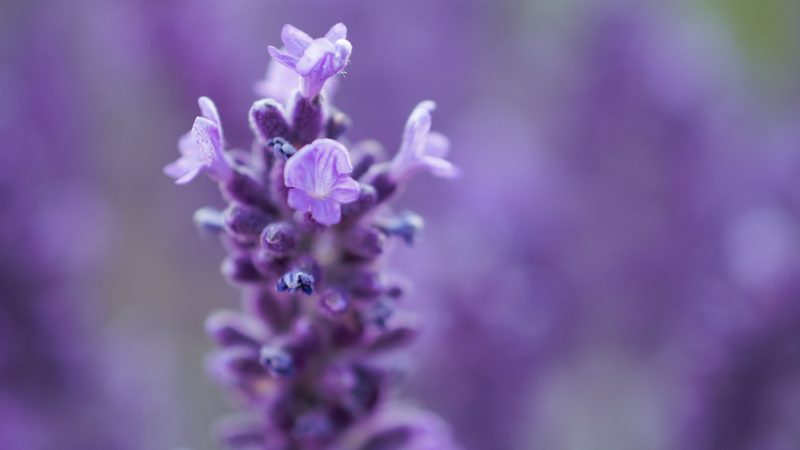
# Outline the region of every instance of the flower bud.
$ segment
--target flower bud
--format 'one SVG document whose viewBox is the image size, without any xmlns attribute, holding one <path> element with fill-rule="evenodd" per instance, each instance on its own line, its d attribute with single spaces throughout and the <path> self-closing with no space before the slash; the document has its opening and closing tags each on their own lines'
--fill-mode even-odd
<svg viewBox="0 0 800 450">
<path fill-rule="evenodd" d="M 358 199 L 354 202 L 342 204 L 342 221 L 341 223 L 346 225 L 356 221 L 377 204 L 377 193 L 374 187 L 368 184 L 359 183 L 360 190 Z"/>
<path fill-rule="evenodd" d="M 298 238 L 297 231 L 291 222 L 273 222 L 265 227 L 261 235 L 261 243 L 263 248 L 267 250 L 270 254 L 277 256 L 285 256 L 292 252 L 296 247 Z"/>
<path fill-rule="evenodd" d="M 376 257 L 382 253 L 385 243 L 385 237 L 379 230 L 372 228 L 357 227 L 350 228 L 342 237 L 341 240 L 342 247 L 354 254 L 365 259 L 371 259 Z"/>
<path fill-rule="evenodd" d="M 245 283 L 255 283 L 264 281 L 263 277 L 253 264 L 249 256 L 245 254 L 231 255 L 225 258 L 221 265 L 221 272 L 225 278 L 232 282 Z"/>
<path fill-rule="evenodd" d="M 406 211 L 396 216 L 388 218 L 383 218 L 376 220 L 376 226 L 387 235 L 401 237 L 408 246 L 411 246 L 419 236 L 424 226 L 424 221 L 420 215 L 410 211 Z"/>
<path fill-rule="evenodd" d="M 228 200 L 237 201 L 246 205 L 258 208 L 271 214 L 275 214 L 277 210 L 271 201 L 269 190 L 263 182 L 259 181 L 260 175 L 248 171 L 239 167 L 232 173 L 234 174 L 230 181 L 220 185 L 224 195 Z"/>
<path fill-rule="evenodd" d="M 258 209 L 237 203 L 231 203 L 226 209 L 223 214 L 223 223 L 226 231 L 235 238 L 242 242 L 252 242 L 260 236 L 263 230 L 271 221 L 272 217 Z"/>
<path fill-rule="evenodd" d="M 223 219 L 222 212 L 215 208 L 209 206 L 198 209 L 193 215 L 193 222 L 202 236 L 214 236 L 220 234 L 223 230 Z"/>
<path fill-rule="evenodd" d="M 297 369 L 293 355 L 284 349 L 279 347 L 269 346 L 263 346 L 260 351 L 259 361 L 273 376 L 280 377 L 293 377 L 296 373 Z"/>
<path fill-rule="evenodd" d="M 206 334 L 215 342 L 219 345 L 225 347 L 235 345 L 245 345 L 249 346 L 260 347 L 267 338 L 267 332 L 259 321 L 253 317 L 241 313 L 236 311 L 226 310 L 218 310 L 209 315 L 206 320 L 204 326 Z"/>
<path fill-rule="evenodd" d="M 252 262 L 257 271 L 263 275 L 267 279 L 274 279 L 286 273 L 290 266 L 289 265 L 290 261 L 288 257 L 284 257 L 276 256 L 262 247 L 253 254 Z"/>
<path fill-rule="evenodd" d="M 390 178 L 386 173 L 380 173 L 373 178 L 370 184 L 376 189 L 378 203 L 382 202 L 389 198 L 393 194 L 395 193 L 398 187 L 397 183 Z"/>
<path fill-rule="evenodd" d="M 318 233 L 326 228 L 326 226 L 318 223 L 313 218 L 311 212 L 296 211 L 294 214 L 294 222 L 298 225 L 299 229 L 305 233 L 312 234 Z"/>
<path fill-rule="evenodd" d="M 293 99 L 294 103 L 291 111 L 293 130 L 293 140 L 298 148 L 310 143 L 319 137 L 323 124 L 323 120 L 322 101 L 321 96 L 317 95 L 309 99 L 299 94 L 299 91 Z"/>
<path fill-rule="evenodd" d="M 235 383 L 244 380 L 263 377 L 269 373 L 259 361 L 259 349 L 248 346 L 231 346 L 225 347 L 216 352 L 212 353 L 208 362 L 208 369 L 214 377 L 226 384 Z"/>
<path fill-rule="evenodd" d="M 387 159 L 387 155 L 386 151 L 381 143 L 375 140 L 368 139 L 361 141 L 354 145 L 350 152 L 352 160 L 354 163 L 354 169 L 351 175 L 354 179 L 359 179 L 363 175 L 369 171 L 370 167 L 374 164 L 382 162 Z"/>
<path fill-rule="evenodd" d="M 331 113 L 326 125 L 326 137 L 332 139 L 336 139 L 346 132 L 347 129 L 351 126 L 352 122 L 349 116 L 341 111 L 336 110 Z"/>
<path fill-rule="evenodd" d="M 282 106 L 272 99 L 264 99 L 255 102 L 249 112 L 249 120 L 250 126 L 254 133 L 262 142 L 266 143 L 277 137 L 288 138 L 290 133 L 288 124 L 284 116 Z"/>
<path fill-rule="evenodd" d="M 347 286 L 349 292 L 352 297 L 360 299 L 372 299 L 383 293 L 384 287 L 380 274 L 377 272 L 365 270 L 355 271 L 348 279 Z"/>
</svg>

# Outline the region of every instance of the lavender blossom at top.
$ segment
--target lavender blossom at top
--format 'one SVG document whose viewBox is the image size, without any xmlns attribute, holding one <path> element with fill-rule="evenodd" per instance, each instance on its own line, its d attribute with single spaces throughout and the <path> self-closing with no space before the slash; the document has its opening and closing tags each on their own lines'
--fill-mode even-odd
<svg viewBox="0 0 800 450">
<path fill-rule="evenodd" d="M 346 65 L 353 47 L 346 39 L 346 27 L 340 22 L 331 28 L 323 38 L 313 39 L 308 35 L 300 30 L 288 24 L 282 28 L 281 38 L 285 46 L 285 51 L 280 50 L 273 46 L 267 48 L 274 59 L 295 71 L 301 77 L 300 94 L 307 98 L 311 98 L 320 93 L 326 80 L 340 72 Z"/>
<path fill-rule="evenodd" d="M 331 139 L 319 139 L 301 149 L 287 161 L 284 171 L 285 185 L 290 188 L 288 195 L 288 204 L 294 209 L 311 212 L 314 220 L 323 225 L 332 225 L 341 222 L 341 203 L 350 203 L 358 200 L 360 189 L 358 183 L 348 175 L 353 169 L 348 152 L 343 145 Z"/>
<path fill-rule="evenodd" d="M 434 154 L 441 157 L 448 141 L 429 135 L 431 102 L 425 102 L 409 123 L 404 149 L 399 156 L 403 173 L 393 182 L 383 170 L 377 186 L 357 182 L 352 176 L 366 174 L 377 159 L 354 152 L 359 168 L 355 173 L 348 148 L 336 139 L 345 131 L 349 119 L 318 94 L 326 79 L 342 69 L 351 50 L 341 23 L 316 42 L 290 26 L 283 27 L 288 54 L 271 52 L 278 61 L 293 68 L 302 76 L 300 90 L 286 96 L 286 115 L 282 104 L 271 98 L 256 101 L 248 115 L 255 138 L 250 155 L 239 150 L 228 181 L 212 171 L 229 206 L 223 212 L 206 208 L 195 216 L 202 230 L 218 234 L 230 253 L 220 268 L 229 282 L 242 287 L 244 312 L 213 317 L 206 329 L 219 348 L 207 358 L 208 371 L 251 411 L 247 419 L 221 421 L 216 433 L 227 449 L 246 448 L 312 450 L 423 449 L 458 450 L 448 429 L 436 415 L 415 409 L 407 413 L 391 397 L 391 387 L 398 377 L 377 356 L 404 345 L 418 334 L 414 315 L 394 310 L 403 291 L 380 271 L 387 240 L 401 238 L 410 243 L 422 228 L 422 219 L 408 212 L 397 217 L 388 205 L 379 205 L 382 180 L 394 190 L 419 164 L 433 166 L 438 162 L 416 161 L 417 143 L 438 146 Z M 218 120 L 197 119 L 217 125 L 216 129 L 208 127 L 198 145 L 205 144 L 226 162 Z M 179 176 L 190 179 L 207 166 L 189 152 Z M 288 84 L 278 84 L 278 94 L 285 93 Z"/>
<path fill-rule="evenodd" d="M 207 97 L 200 97 L 198 101 L 203 117 L 197 117 L 190 132 L 186 133 L 179 139 L 178 148 L 181 154 L 180 158 L 164 167 L 164 173 L 176 179 L 176 184 L 186 184 L 196 177 L 201 171 L 206 171 L 217 182 L 228 182 L 233 176 L 233 171 L 224 153 L 224 135 L 218 111 L 212 100 Z"/>
</svg>

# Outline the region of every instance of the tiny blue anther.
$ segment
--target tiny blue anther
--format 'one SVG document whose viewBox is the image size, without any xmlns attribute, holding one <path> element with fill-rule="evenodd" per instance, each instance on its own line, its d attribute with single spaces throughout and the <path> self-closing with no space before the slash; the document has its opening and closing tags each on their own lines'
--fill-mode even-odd
<svg viewBox="0 0 800 450">
<path fill-rule="evenodd" d="M 276 347 L 265 346 L 261 348 L 259 360 L 263 366 L 267 367 L 274 376 L 288 377 L 294 376 L 296 369 L 293 356 L 288 352 L 283 349 Z"/>
<path fill-rule="evenodd" d="M 422 217 L 417 214 L 410 211 L 406 211 L 397 216 L 376 221 L 379 229 L 389 236 L 396 236 L 401 237 L 408 246 L 411 246 L 418 238 L 424 226 L 424 221 Z"/>
<path fill-rule="evenodd" d="M 280 137 L 275 138 L 270 140 L 268 144 L 267 143 L 268 148 L 272 148 L 274 153 L 276 156 L 285 160 L 294 155 L 298 150 L 293 146 L 285 139 Z"/>
<path fill-rule="evenodd" d="M 193 222 L 202 236 L 212 236 L 220 234 L 223 230 L 224 226 L 223 219 L 223 213 L 219 210 L 215 208 L 207 206 L 199 209 L 193 214 Z"/>
<path fill-rule="evenodd" d="M 300 416 L 296 420 L 292 429 L 292 434 L 296 439 L 305 440 L 316 440 L 323 439 L 329 436 L 333 430 L 333 426 L 330 420 L 325 414 L 318 412 L 312 412 Z"/>
<path fill-rule="evenodd" d="M 293 270 L 283 275 L 278 281 L 276 287 L 278 292 L 288 291 L 291 295 L 295 293 L 299 290 L 308 295 L 312 295 L 314 292 L 314 284 L 315 280 L 313 275 L 297 270 Z"/>
</svg>

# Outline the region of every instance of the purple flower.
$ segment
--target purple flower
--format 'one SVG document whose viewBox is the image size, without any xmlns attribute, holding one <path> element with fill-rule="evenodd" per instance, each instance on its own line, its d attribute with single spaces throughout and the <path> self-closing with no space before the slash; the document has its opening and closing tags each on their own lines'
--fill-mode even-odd
<svg viewBox="0 0 800 450">
<path fill-rule="evenodd" d="M 196 118 L 191 131 L 185 134 L 179 139 L 178 148 L 182 157 L 164 167 L 164 173 L 176 179 L 176 184 L 185 184 L 195 178 L 197 174 L 204 170 L 217 182 L 228 182 L 233 176 L 233 170 L 225 155 L 224 148 L 224 137 L 219 114 L 212 100 L 207 97 L 200 97 L 198 101 L 201 110 L 202 116 Z"/>
<path fill-rule="evenodd" d="M 341 203 L 350 203 L 358 199 L 360 190 L 358 183 L 348 175 L 353 169 L 348 152 L 342 144 L 331 139 L 319 139 L 303 147 L 287 161 L 284 171 L 284 181 L 286 186 L 290 188 L 288 195 L 288 203 L 292 208 L 302 211 L 310 211 L 314 220 L 323 225 L 332 225 L 341 222 Z"/>
<path fill-rule="evenodd" d="M 288 24 L 282 28 L 281 38 L 285 46 L 285 52 L 269 45 L 268 49 L 273 58 L 282 64 L 296 72 L 301 77 L 300 92 L 305 98 L 311 98 L 320 93 L 326 80 L 340 72 L 348 62 L 353 47 L 346 39 L 346 27 L 341 22 L 331 28 L 323 38 L 313 39 L 305 33 Z"/>
<path fill-rule="evenodd" d="M 449 139 L 441 133 L 430 131 L 431 125 L 431 117 L 430 112 L 436 108 L 435 102 L 428 100 L 418 104 L 408 118 L 399 151 L 390 162 L 373 168 L 373 174 L 388 170 L 389 177 L 396 182 L 401 182 L 406 180 L 420 169 L 426 169 L 439 178 L 456 179 L 461 175 L 461 170 L 448 161 L 444 159 L 449 150 L 450 144 Z"/>
</svg>

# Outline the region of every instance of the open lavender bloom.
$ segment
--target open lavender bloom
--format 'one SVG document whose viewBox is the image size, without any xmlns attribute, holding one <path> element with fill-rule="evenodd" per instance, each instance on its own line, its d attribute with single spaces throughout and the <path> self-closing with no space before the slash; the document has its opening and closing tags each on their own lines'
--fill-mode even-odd
<svg viewBox="0 0 800 450">
<path fill-rule="evenodd" d="M 351 203 L 358 199 L 360 189 L 358 183 L 347 175 L 354 170 L 347 151 L 343 145 L 332 139 L 320 139 L 304 147 L 287 161 L 284 172 L 285 185 L 290 188 L 288 195 L 288 203 L 292 208 L 302 211 L 310 211 L 314 220 L 323 225 L 332 225 L 341 222 L 341 203 Z"/>
<path fill-rule="evenodd" d="M 269 52 L 275 60 L 295 71 L 301 77 L 300 92 L 305 98 L 311 98 L 319 94 L 326 80 L 340 72 L 346 65 L 353 47 L 346 39 L 346 27 L 341 22 L 331 28 L 323 38 L 313 39 L 308 35 L 300 30 L 288 24 L 283 27 L 281 37 L 286 49 L 282 51 L 270 45 Z"/>
<path fill-rule="evenodd" d="M 365 177 L 378 190 L 378 199 L 383 200 L 395 192 L 398 184 L 406 181 L 419 170 L 424 169 L 429 171 L 435 176 L 452 180 L 458 178 L 462 171 L 444 158 L 449 151 L 450 143 L 448 138 L 439 132 L 430 132 L 431 124 L 431 112 L 437 107 L 434 101 L 426 100 L 418 104 L 412 112 L 407 121 L 399 150 L 391 161 L 371 167 Z"/>
<path fill-rule="evenodd" d="M 250 155 L 239 153 L 228 163 L 223 150 L 222 131 L 212 103 L 201 98 L 204 118 L 199 118 L 192 137 L 200 150 L 185 144 L 183 158 L 164 169 L 167 174 L 187 181 L 204 169 L 217 181 L 229 206 L 222 211 L 203 207 L 193 218 L 202 232 L 219 236 L 230 253 L 222 263 L 222 272 L 229 281 L 243 289 L 243 312 L 212 313 L 205 329 L 218 348 L 207 359 L 208 371 L 248 413 L 222 420 L 216 432 L 227 449 L 323 449 L 337 450 L 420 449 L 458 450 L 447 426 L 436 414 L 409 407 L 392 398 L 392 386 L 400 377 L 384 355 L 407 344 L 418 332 L 414 315 L 396 309 L 403 292 L 382 269 L 387 241 L 400 238 L 410 244 L 422 229 L 423 219 L 410 211 L 397 215 L 379 194 L 388 169 L 394 189 L 419 167 L 430 167 L 435 173 L 452 178 L 458 171 L 441 158 L 449 145 L 445 137 L 429 132 L 432 102 L 422 102 L 410 119 L 395 169 L 372 167 L 376 160 L 368 151 L 355 151 L 356 171 L 347 145 L 335 139 L 345 131 L 346 116 L 327 103 L 323 109 L 319 90 L 326 79 L 343 68 L 351 50 L 341 23 L 321 39 L 313 40 L 287 24 L 282 35 L 288 54 L 270 48 L 274 58 L 297 71 L 303 77 L 300 93 L 289 96 L 286 104 L 271 97 L 254 102 L 249 117 L 255 138 Z M 229 171 L 205 162 L 205 149 L 213 152 Z M 385 175 L 372 184 L 368 175 L 371 171 Z"/>
<path fill-rule="evenodd" d="M 178 148 L 182 157 L 164 167 L 164 173 L 176 179 L 176 184 L 186 184 L 196 177 L 201 171 L 206 171 L 215 181 L 222 182 L 229 181 L 233 175 L 232 169 L 225 156 L 224 149 L 224 137 L 219 114 L 212 100 L 206 97 L 201 97 L 198 101 L 203 117 L 197 117 L 191 130 L 180 138 Z"/>
</svg>

